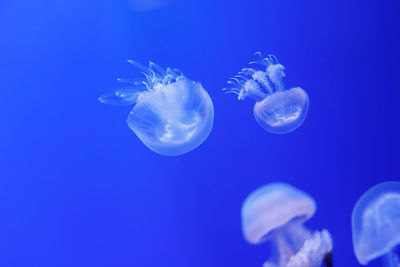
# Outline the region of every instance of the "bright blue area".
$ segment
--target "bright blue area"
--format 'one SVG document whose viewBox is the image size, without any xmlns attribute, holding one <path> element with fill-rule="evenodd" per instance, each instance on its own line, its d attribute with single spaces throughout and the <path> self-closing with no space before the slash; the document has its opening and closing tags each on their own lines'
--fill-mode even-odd
<svg viewBox="0 0 400 267">
<path fill-rule="evenodd" d="M 334 259 L 336 266 L 358 266 L 352 249 L 350 217 L 355 201 L 369 188 L 383 180 L 400 180 L 400 80 L 400 2 L 396 0 L 381 1 L 259 0 L 234 1 L 222 0 L 176 1 L 163 8 L 141 12 L 133 10 L 128 0 L 101 0 L 97 1 L 63 0 L 56 1 L 2 0 L 0 4 L 0 188 L 0 265 L 8 267 L 167 266 L 179 267 L 246 266 L 260 267 L 268 255 L 268 245 L 253 246 L 246 243 L 241 233 L 240 208 L 245 197 L 256 188 L 271 181 L 290 183 L 313 196 L 318 204 L 317 212 L 307 225 L 311 228 L 329 228 L 335 244 Z M 125 59 L 134 59 L 140 62 L 152 60 L 164 67 L 178 67 L 190 78 L 201 82 L 212 98 L 215 109 L 214 127 L 208 139 L 196 151 L 177 157 L 159 156 L 144 146 L 125 123 L 130 107 L 123 108 L 104 105 L 96 101 L 99 94 L 118 86 L 117 77 L 134 77 L 140 75 Z M 251 101 L 239 102 L 231 95 L 224 95 L 221 91 L 227 80 L 251 60 L 255 51 L 270 52 L 277 56 L 287 71 L 286 85 L 304 87 L 310 98 L 310 110 L 304 124 L 291 134 L 271 135 L 254 121 Z M 378 261 L 370 266 L 380 266 Z"/>
</svg>

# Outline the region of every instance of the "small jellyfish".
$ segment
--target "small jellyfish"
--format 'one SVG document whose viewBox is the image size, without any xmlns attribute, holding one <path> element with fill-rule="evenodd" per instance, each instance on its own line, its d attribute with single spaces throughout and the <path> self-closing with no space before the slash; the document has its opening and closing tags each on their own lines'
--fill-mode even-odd
<svg viewBox="0 0 400 267">
<path fill-rule="evenodd" d="M 134 80 L 118 79 L 118 80 L 132 85 L 130 87 L 118 89 L 100 97 L 99 101 L 106 104 L 127 105 L 134 105 L 127 119 L 127 123 L 130 128 L 147 147 L 157 153 L 169 156 L 181 155 L 194 149 L 200 145 L 208 136 L 213 126 L 214 112 L 212 101 L 208 94 L 199 82 L 195 82 L 185 77 L 179 70 L 168 68 L 165 70 L 150 61 L 148 68 L 134 61 L 129 60 L 127 61 L 140 69 L 144 75 L 145 79 Z"/>
<path fill-rule="evenodd" d="M 313 216 L 316 209 L 316 204 L 312 197 L 305 193 L 287 184 L 281 183 L 273 183 L 260 187 L 249 195 L 244 202 L 241 210 L 242 224 L 242 228 L 245 239 L 252 244 L 258 244 L 270 240 L 272 247 L 271 255 L 267 262 L 264 263 L 263 267 L 319 267 L 324 260 L 326 266 L 332 266 L 331 256 L 332 242 L 329 232 L 325 230 L 312 232 L 305 227 L 303 223 Z"/>
<path fill-rule="evenodd" d="M 256 101 L 253 111 L 256 121 L 266 130 L 275 134 L 284 134 L 295 130 L 303 123 L 307 115 L 309 104 L 309 99 L 307 93 L 299 87 L 293 88 L 286 90 L 282 80 L 285 76 L 284 70 L 284 66 L 280 64 L 275 56 L 269 54 L 265 59 L 260 52 L 256 53 L 260 60 L 248 63 L 255 66 L 254 68 L 244 68 L 235 76 L 228 81 L 228 88 L 222 89 L 228 93 L 232 93 L 237 94 L 239 100 L 243 100 L 247 98 L 251 98 Z"/>
<path fill-rule="evenodd" d="M 373 187 L 363 194 L 354 207 L 352 214 L 352 235 L 354 251 L 359 262 L 365 266 L 369 261 L 385 255 L 386 265 L 393 267 L 400 267 L 400 182 L 384 182 Z"/>
</svg>

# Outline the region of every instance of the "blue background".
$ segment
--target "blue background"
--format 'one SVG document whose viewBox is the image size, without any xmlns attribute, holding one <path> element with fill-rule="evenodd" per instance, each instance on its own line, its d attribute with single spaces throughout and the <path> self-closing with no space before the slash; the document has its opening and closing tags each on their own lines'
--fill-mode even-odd
<svg viewBox="0 0 400 267">
<path fill-rule="evenodd" d="M 184 1 L 150 0 L 142 7 L 139 0 L 55 1 L 1 0 L 0 8 L 0 266 L 9 267 L 192 266 L 261 266 L 269 252 L 268 244 L 256 246 L 247 244 L 242 237 L 240 219 L 241 203 L 251 191 L 268 182 L 285 181 L 311 194 L 318 203 L 318 211 L 306 225 L 312 229 L 328 228 L 334 239 L 334 261 L 337 266 L 358 266 L 352 249 L 350 220 L 352 207 L 363 192 L 378 182 L 400 179 L 400 66 L 400 2 L 396 0 L 373 1 L 267 0 L 214 0 Z M 133 59 L 144 63 L 151 60 L 164 67 L 178 67 L 190 78 L 201 82 L 212 98 L 215 109 L 215 124 L 209 138 L 196 150 L 178 157 L 165 157 L 154 153 L 145 147 L 125 123 L 130 107 L 107 106 L 96 101 L 99 95 L 119 85 L 115 78 L 136 77 L 140 75 L 125 59 Z M 252 60 L 255 51 L 275 54 L 287 70 L 286 86 L 300 86 L 308 92 L 310 99 L 309 116 L 298 130 L 286 135 L 272 135 L 262 129 L 253 118 L 251 101 L 238 102 L 233 95 L 224 95 L 221 91 L 230 77 Z M 378 261 L 370 266 L 381 266 Z"/>
</svg>

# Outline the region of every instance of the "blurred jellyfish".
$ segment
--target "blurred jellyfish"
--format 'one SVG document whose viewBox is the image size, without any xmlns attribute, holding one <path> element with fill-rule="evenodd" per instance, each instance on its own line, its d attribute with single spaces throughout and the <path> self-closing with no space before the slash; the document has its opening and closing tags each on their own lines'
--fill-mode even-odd
<svg viewBox="0 0 400 267">
<path fill-rule="evenodd" d="M 265 59 L 260 52 L 255 53 L 260 59 L 249 64 L 261 66 L 262 67 L 250 68 L 244 68 L 235 76 L 228 81 L 228 88 L 222 89 L 228 93 L 232 93 L 237 94 L 240 101 L 249 98 L 255 99 L 256 103 L 253 110 L 256 121 L 266 130 L 275 134 L 282 134 L 290 132 L 298 128 L 304 121 L 307 115 L 309 104 L 309 99 L 306 92 L 299 87 L 293 88 L 286 90 L 282 80 L 285 76 L 284 70 L 284 66 L 280 64 L 275 56 L 269 54 Z"/>
<path fill-rule="evenodd" d="M 241 213 L 242 221 L 242 228 L 245 239 L 252 244 L 258 244 L 266 241 L 270 241 L 272 245 L 272 250 L 270 258 L 264 263 L 263 267 L 318 267 L 324 261 L 327 266 L 332 266 L 331 256 L 332 242 L 329 232 L 326 230 L 312 232 L 306 228 L 303 223 L 314 215 L 316 204 L 311 196 L 287 184 L 281 183 L 271 183 L 257 189 L 248 196 L 243 204 Z"/>
<path fill-rule="evenodd" d="M 386 255 L 386 260 L 387 266 L 400 266 L 400 182 L 384 182 L 373 187 L 363 194 L 354 207 L 352 214 L 352 233 L 354 252 L 359 262 L 365 266 L 368 262 L 376 258 Z"/>
<path fill-rule="evenodd" d="M 119 79 L 120 82 L 130 83 L 133 87 L 118 89 L 99 98 L 100 102 L 108 104 L 125 105 L 134 105 L 134 106 L 128 117 L 127 122 L 130 128 L 146 146 L 155 152 L 164 155 L 171 156 L 183 154 L 192 150 L 199 146 L 208 136 L 212 128 L 214 115 L 213 104 L 208 94 L 199 82 L 195 82 L 185 77 L 179 70 L 168 68 L 165 70 L 150 61 L 149 67 L 144 66 L 134 61 L 129 60 L 129 62 L 139 68 L 145 76 L 146 80 L 133 80 Z"/>
</svg>

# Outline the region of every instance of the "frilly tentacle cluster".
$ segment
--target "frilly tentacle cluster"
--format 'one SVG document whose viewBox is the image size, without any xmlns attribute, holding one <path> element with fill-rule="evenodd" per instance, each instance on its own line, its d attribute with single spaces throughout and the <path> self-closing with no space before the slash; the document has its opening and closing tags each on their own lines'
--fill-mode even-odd
<svg viewBox="0 0 400 267">
<path fill-rule="evenodd" d="M 132 60 L 128 60 L 128 62 L 140 69 L 144 75 L 146 79 L 137 81 L 131 81 L 123 79 L 118 79 L 119 81 L 124 82 L 132 83 L 138 86 L 144 86 L 147 90 L 151 91 L 160 87 L 160 86 L 164 86 L 177 81 L 178 80 L 186 79 L 182 72 L 177 69 L 172 69 L 168 67 L 164 69 L 158 65 L 150 61 L 148 67 L 145 66 L 137 62 Z"/>
<path fill-rule="evenodd" d="M 314 233 L 311 238 L 305 241 L 303 246 L 297 254 L 292 256 L 287 264 L 287 267 L 294 267 L 309 266 L 319 267 L 326 254 L 331 252 L 333 246 L 331 236 L 327 230 L 322 230 L 324 231 Z"/>
<path fill-rule="evenodd" d="M 106 104 L 123 105 L 131 105 L 136 103 L 141 93 L 148 91 L 153 91 L 171 83 L 181 80 L 186 79 L 182 72 L 177 69 L 173 69 L 169 68 L 164 69 L 158 65 L 150 61 L 148 67 L 141 64 L 137 62 L 132 60 L 128 60 L 129 63 L 137 67 L 145 75 L 145 79 L 141 78 L 131 79 L 116 79 L 120 82 L 128 84 L 127 87 L 120 88 L 104 93 L 100 98 L 99 96 L 99 101 Z"/>
<path fill-rule="evenodd" d="M 327 230 L 323 230 L 320 232 L 315 232 L 309 236 L 309 237 L 303 244 L 299 250 L 294 254 L 281 256 L 279 263 L 270 262 L 268 261 L 263 264 L 263 267 L 319 267 L 323 261 L 326 256 L 332 251 L 333 246 L 331 236 Z"/>
<path fill-rule="evenodd" d="M 228 87 L 223 89 L 227 93 L 233 93 L 237 95 L 239 100 L 243 100 L 247 97 L 251 97 L 258 101 L 273 93 L 284 89 L 282 78 L 285 77 L 284 66 L 280 64 L 277 58 L 273 55 L 263 56 L 262 52 L 256 52 L 255 54 L 259 59 L 249 63 L 249 65 L 256 65 L 252 67 L 243 68 L 238 74 L 228 80 Z"/>
</svg>

